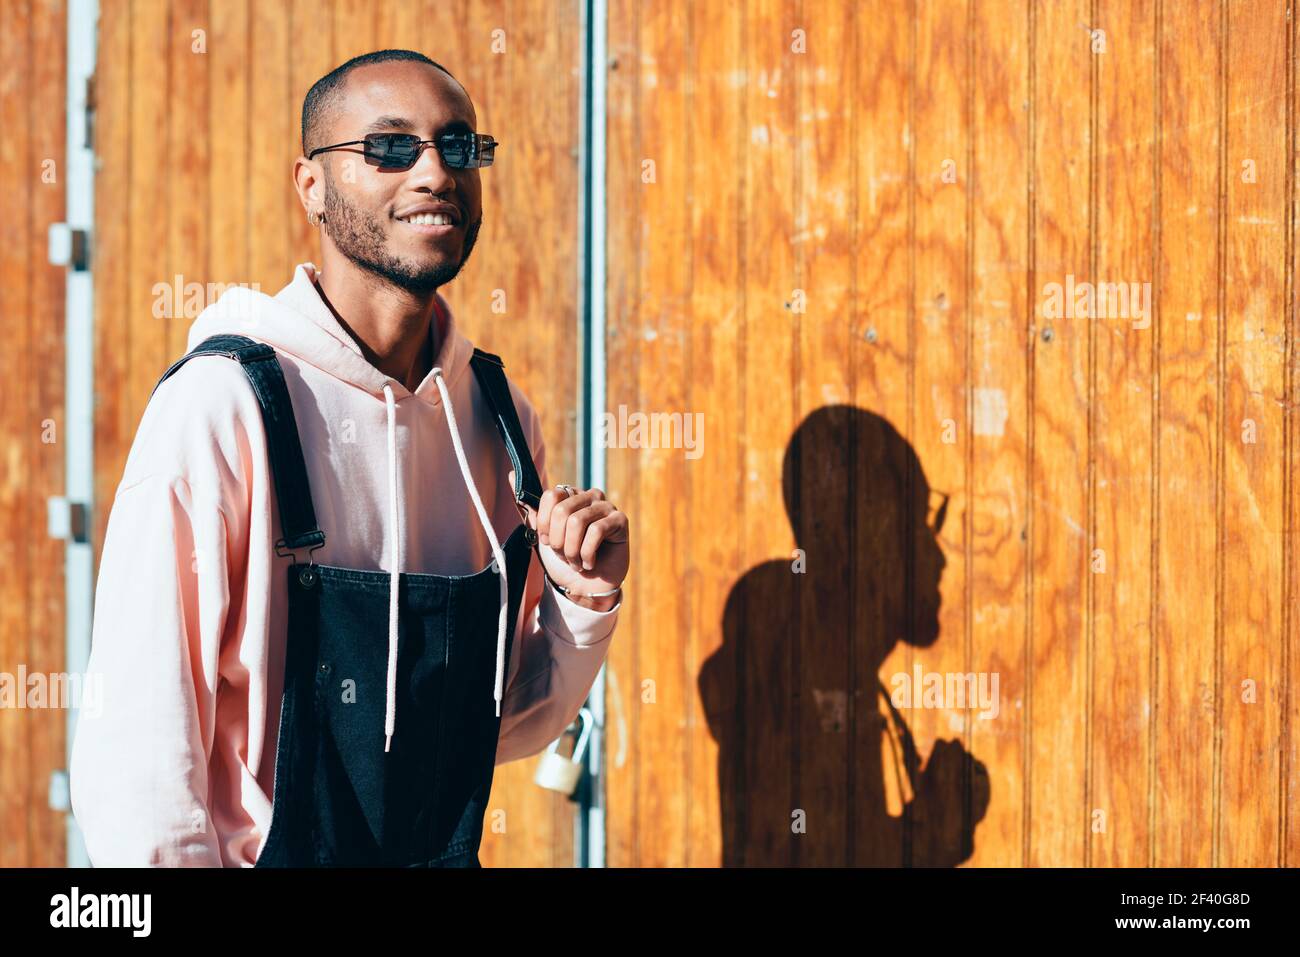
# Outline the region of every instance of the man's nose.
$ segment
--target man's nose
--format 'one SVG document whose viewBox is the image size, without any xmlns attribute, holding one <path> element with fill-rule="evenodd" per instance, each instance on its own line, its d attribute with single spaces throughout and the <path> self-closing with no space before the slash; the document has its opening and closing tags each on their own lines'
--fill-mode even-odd
<svg viewBox="0 0 1300 957">
<path fill-rule="evenodd" d="M 409 173 L 411 185 L 418 187 L 427 186 L 435 194 L 445 191 L 455 183 L 454 177 L 444 161 L 436 144 L 423 144 L 420 155 Z"/>
</svg>

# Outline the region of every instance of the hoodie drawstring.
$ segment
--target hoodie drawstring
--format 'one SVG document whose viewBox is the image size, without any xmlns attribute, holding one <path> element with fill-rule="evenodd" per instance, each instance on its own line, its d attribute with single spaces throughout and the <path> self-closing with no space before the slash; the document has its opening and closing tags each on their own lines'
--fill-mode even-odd
<svg viewBox="0 0 1300 957">
<path fill-rule="evenodd" d="M 387 417 L 387 449 L 389 489 L 390 569 L 390 600 L 388 630 L 388 655 L 386 684 L 385 753 L 389 751 L 395 728 L 395 703 L 398 632 L 398 594 L 400 566 L 399 541 L 402 536 L 398 523 L 398 506 L 395 433 L 395 407 L 393 393 L 389 384 L 384 383 Z"/>
<path fill-rule="evenodd" d="M 508 594 L 507 568 L 504 554 L 482 502 L 468 465 L 456 424 L 454 412 L 440 366 L 432 370 L 443 400 L 446 417 L 457 459 L 468 490 L 482 525 L 491 545 L 498 572 L 500 601 L 494 694 L 496 705 L 496 715 L 500 717 L 503 692 L 504 662 L 508 609 Z"/>
<path fill-rule="evenodd" d="M 385 728 L 385 752 L 389 751 L 395 728 L 396 671 L 398 638 L 398 577 L 400 570 L 399 542 L 401 531 L 398 525 L 399 502 L 398 498 L 395 429 L 395 404 L 391 387 L 387 382 L 384 386 L 387 415 L 387 444 L 389 481 L 390 575 L 389 642 Z M 496 715 L 500 717 L 503 694 L 504 663 L 509 597 L 505 556 L 483 504 L 469 468 L 457 426 L 451 401 L 440 367 L 433 367 L 432 372 L 442 397 L 447 422 L 458 463 L 477 514 L 490 543 L 499 580 L 500 603 L 494 692 Z"/>
</svg>

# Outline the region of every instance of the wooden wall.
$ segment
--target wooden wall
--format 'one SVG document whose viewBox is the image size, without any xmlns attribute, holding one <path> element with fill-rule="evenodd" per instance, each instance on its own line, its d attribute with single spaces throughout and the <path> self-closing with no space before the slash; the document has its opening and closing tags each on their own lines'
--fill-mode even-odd
<svg viewBox="0 0 1300 957">
<path fill-rule="evenodd" d="M 485 218 L 476 249 L 461 275 L 445 292 L 471 340 L 500 355 L 543 416 L 551 474 L 571 477 L 575 469 L 577 282 L 577 145 L 580 66 L 577 2 L 297 0 L 101 0 L 99 63 L 97 304 L 96 541 L 101 543 L 109 509 L 140 416 L 159 374 L 184 351 L 191 318 L 155 319 L 152 286 L 181 273 L 187 282 L 255 282 L 270 295 L 289 281 L 296 262 L 320 262 L 319 243 L 292 189 L 291 164 L 298 155 L 302 98 L 315 80 L 354 55 L 388 47 L 414 48 L 444 65 L 470 90 L 481 127 L 503 142 L 495 166 L 482 172 Z M 484 835 L 483 865 L 571 866 L 573 804 L 531 784 L 535 758 L 498 767 L 490 810 L 505 809 L 507 833 Z M 507 314 L 490 312 L 492 291 L 505 290 Z"/>
<path fill-rule="evenodd" d="M 47 238 L 49 226 L 65 218 L 66 18 L 61 0 L 4 0 L 0 5 L 0 304 L 6 341 L 0 357 L 0 430 L 5 442 L 0 471 L 0 670 L 16 679 L 22 666 L 31 675 L 65 670 L 64 543 L 48 535 L 46 499 L 64 493 L 64 322 L 65 270 L 48 263 Z M 50 773 L 64 766 L 66 710 L 0 708 L 0 867 L 62 865 L 66 852 L 63 814 L 49 809 Z"/>
<path fill-rule="evenodd" d="M 1272 865 L 1300 863 L 1297 648 L 1295 12 L 1289 0 L 974 0 L 665 2 L 611 0 L 609 32 L 609 410 L 703 413 L 704 449 L 611 448 L 608 491 L 634 519 L 634 567 L 610 669 L 609 856 L 611 865 Z M 956 706 L 888 709 L 895 674 L 923 672 L 998 674 L 1000 709 L 995 719 Z M 1151 283 L 1152 320 L 1048 316 L 1045 292 L 1074 281 Z"/>
</svg>

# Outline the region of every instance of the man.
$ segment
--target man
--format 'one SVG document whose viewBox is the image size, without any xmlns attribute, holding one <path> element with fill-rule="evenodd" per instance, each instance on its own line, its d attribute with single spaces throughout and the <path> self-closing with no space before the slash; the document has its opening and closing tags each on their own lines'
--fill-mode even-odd
<svg viewBox="0 0 1300 957">
<path fill-rule="evenodd" d="M 628 566 L 628 520 L 596 489 L 546 486 L 545 451 L 538 416 L 492 354 L 473 348 L 437 290 L 456 276 L 473 248 L 482 219 L 479 169 L 494 157 L 466 91 L 445 69 L 417 52 L 388 50 L 352 59 L 317 82 L 305 98 L 295 186 L 310 221 L 322 229 L 323 270 L 305 262 L 275 297 L 236 287 L 204 310 L 191 327 L 188 352 L 163 375 L 145 411 L 110 513 L 99 575 L 89 671 L 105 674 L 103 716 L 79 722 L 71 768 L 72 803 L 94 865 L 312 866 L 319 865 L 475 866 L 494 765 L 536 753 L 560 735 L 580 708 L 609 649 Z"/>
</svg>

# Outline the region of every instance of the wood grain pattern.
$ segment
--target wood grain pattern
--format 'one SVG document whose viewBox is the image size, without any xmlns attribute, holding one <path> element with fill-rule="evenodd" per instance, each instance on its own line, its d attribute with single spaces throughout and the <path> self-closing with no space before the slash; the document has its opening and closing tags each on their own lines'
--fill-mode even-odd
<svg viewBox="0 0 1300 957">
<path fill-rule="evenodd" d="M 1206 66 L 1215 62 L 1222 32 L 1215 5 L 1199 5 L 1176 18 L 1167 2 L 1160 6 L 1156 186 L 1160 244 L 1155 282 L 1159 440 L 1157 451 L 1157 575 L 1154 695 L 1152 719 L 1153 781 L 1148 803 L 1151 852 L 1148 863 L 1158 866 L 1210 866 L 1213 831 L 1213 756 L 1215 728 L 1215 659 L 1217 648 L 1218 451 L 1220 444 L 1217 362 L 1220 319 L 1218 292 L 1220 136 L 1218 112 L 1219 71 Z"/>
<path fill-rule="evenodd" d="M 0 303 L 5 315 L 18 317 L 12 328 L 15 348 L 5 351 L 4 372 L 9 376 L 21 375 L 20 364 L 33 345 L 30 338 L 31 290 L 30 261 L 39 253 L 38 236 L 29 227 L 38 173 L 30 167 L 31 147 L 27 98 L 31 95 L 22 66 L 26 65 L 28 3 L 0 6 L 0 62 L 6 64 L 6 83 L 0 90 L 0 120 L 14 135 L 0 140 L 0 195 L 6 196 L 6 212 L 24 226 L 0 251 Z M 0 412 L 7 438 L 0 496 L 0 535 L 5 543 L 7 564 L 24 570 L 20 575 L 4 577 L 4 601 L 0 606 L 0 633 L 6 670 L 14 672 L 29 658 L 31 637 L 29 612 L 30 590 L 28 542 L 33 531 L 30 489 L 33 424 L 28 403 L 11 390 L 4 390 Z M 34 768 L 26 741 L 27 712 L 0 710 L 0 762 L 9 769 L 0 788 L 0 828 L 7 839 L 0 847 L 0 863 L 13 867 L 35 855 L 31 843 L 27 782 Z"/>
<path fill-rule="evenodd" d="M 844 0 L 610 0 L 607 32 L 608 410 L 704 416 L 703 456 L 662 448 L 608 448 L 606 492 L 633 518 L 633 567 L 607 684 L 607 852 L 610 865 L 1295 865 L 1300 856 L 1300 617 L 1296 315 L 1297 222 L 1296 13 L 1293 0 L 892 0 L 866 7 Z M 303 94 L 329 68 L 369 48 L 415 47 L 447 66 L 472 93 L 481 127 L 505 144 L 483 178 L 485 217 L 479 248 L 447 294 L 472 340 L 501 355 L 544 419 L 551 481 L 576 477 L 580 0 L 282 0 L 101 0 L 96 137 L 96 546 L 140 415 L 157 376 L 183 347 L 191 316 L 154 317 L 155 282 L 251 282 L 272 293 L 320 249 L 290 183 Z M 63 654 L 62 545 L 45 539 L 45 497 L 62 492 L 62 446 L 40 443 L 40 421 L 62 422 L 62 272 L 45 264 L 45 228 L 62 216 L 63 188 L 38 185 L 41 158 L 62 160 L 65 11 L 61 0 L 0 3 L 0 187 L 10 228 L 0 255 L 0 301 L 12 334 L 1 418 L 10 441 L 0 486 L 0 536 L 10 573 L 0 587 L 0 670 L 58 670 Z M 62 762 L 63 714 L 0 713 L 0 864 L 60 863 L 62 822 L 45 808 L 48 772 Z M 498 768 L 481 859 L 486 866 L 572 866 L 572 802 L 532 786 L 533 760 Z M 1046 316 L 1047 283 L 1151 282 L 1150 322 Z M 1000 678 L 997 718 L 954 705 L 891 707 L 895 678 L 914 670 Z"/>
<path fill-rule="evenodd" d="M 94 461 L 95 470 L 94 547 L 97 556 L 102 546 L 112 501 L 124 468 L 137 421 L 127 419 L 128 373 L 130 366 L 130 252 L 131 126 L 131 0 L 104 0 L 101 5 L 96 74 L 97 121 L 95 135 L 97 162 L 95 186 L 96 243 L 94 253 L 95 344 Z"/>
<path fill-rule="evenodd" d="M 727 651 L 728 636 L 719 632 L 739 558 L 743 522 L 739 509 L 711 509 L 707 503 L 739 500 L 744 485 L 743 406 L 738 400 L 743 374 L 740 351 L 744 316 L 743 183 L 733 173 L 743 166 L 749 138 L 744 111 L 745 91 L 734 68 L 742 48 L 742 10 L 734 4 L 718 11 L 698 4 L 690 8 L 688 21 L 691 79 L 687 106 L 691 136 L 696 143 L 713 141 L 715 162 L 693 166 L 686 178 L 691 234 L 702 239 L 693 244 L 688 316 L 710 316 L 708 323 L 691 323 L 684 342 L 689 364 L 684 415 L 707 409 L 697 441 L 700 453 L 685 464 L 688 515 L 709 514 L 710 535 L 686 535 L 690 589 L 684 664 L 687 684 L 684 770 L 691 785 L 682 862 L 687 866 L 712 866 L 716 861 L 715 840 L 737 820 L 736 810 L 723 808 L 724 793 L 719 771 L 729 766 L 725 726 L 715 722 L 734 714 L 734 669 L 727 685 L 709 688 L 691 677 L 703 673 L 704 663 Z M 654 541 L 641 530 L 636 538 Z M 611 737 L 612 749 L 623 739 Z"/>
<path fill-rule="evenodd" d="M 1285 515 L 1284 545 L 1285 595 L 1283 607 L 1284 637 L 1282 648 L 1282 777 L 1280 809 L 1280 855 L 1283 862 L 1293 867 L 1300 858 L 1300 711 L 1300 684 L 1297 680 L 1296 661 L 1300 661 L 1300 616 L 1295 603 L 1300 592 L 1300 557 L 1297 553 L 1297 536 L 1300 532 L 1300 499 L 1297 495 L 1295 469 L 1283 468 Z M 1296 159 L 1298 155 L 1296 84 L 1297 58 L 1297 27 L 1294 1 L 1287 4 L 1286 94 L 1288 104 L 1286 142 L 1286 200 L 1287 208 L 1284 312 L 1286 324 L 1285 421 L 1284 463 L 1292 462 L 1300 441 L 1300 397 L 1297 393 L 1298 373 L 1296 288 L 1297 242 L 1297 174 Z"/>
<path fill-rule="evenodd" d="M 1128 292 L 1128 299 L 1107 297 L 1105 312 L 1093 321 L 1092 393 L 1093 537 L 1099 563 L 1091 574 L 1093 627 L 1088 729 L 1088 863 L 1099 866 L 1143 866 L 1149 861 L 1150 725 L 1152 681 L 1154 493 L 1161 474 L 1154 455 L 1154 359 L 1159 328 L 1152 314 L 1155 212 L 1153 201 L 1156 36 L 1155 4 L 1148 0 L 1098 1 L 1090 34 L 1095 88 L 1093 226 L 1090 239 L 1092 270 L 1104 288 Z"/>
<path fill-rule="evenodd" d="M 1225 111 L 1222 285 L 1225 323 L 1222 331 L 1223 499 L 1219 734 L 1216 784 L 1220 791 L 1215 824 L 1215 864 L 1275 866 L 1282 864 L 1280 827 L 1282 698 L 1283 498 L 1285 313 L 1284 309 L 1287 189 L 1286 154 L 1287 99 L 1281 80 L 1286 76 L 1286 10 L 1278 3 L 1231 0 L 1226 9 Z"/>
<path fill-rule="evenodd" d="M 906 569 L 918 538 L 909 532 L 909 485 L 920 472 L 909 440 L 914 428 L 911 418 L 915 265 L 912 242 L 914 147 L 912 109 L 916 80 L 915 5 L 903 2 L 885 7 L 882 16 L 858 16 L 855 32 L 858 68 L 854 91 L 857 125 L 849 142 L 856 156 L 855 190 L 859 236 L 851 353 L 853 418 L 852 551 L 853 660 L 850 691 L 853 776 L 848 864 L 902 866 L 911 856 L 910 824 L 918 762 L 906 717 L 889 712 L 893 689 L 883 662 L 905 642 L 910 616 Z"/>
<path fill-rule="evenodd" d="M 788 866 L 798 864 L 799 838 L 824 828 L 801 777 L 799 738 L 801 699 L 797 667 L 802 634 L 793 550 L 801 544 L 798 446 L 789 447 L 798 423 L 798 330 L 804 318 L 795 311 L 803 253 L 794 239 L 800 228 L 797 72 L 792 34 L 800 12 L 795 0 L 762 0 L 746 6 L 746 116 L 751 130 L 744 177 L 754 187 L 745 193 L 746 254 L 742 400 L 745 483 L 739 506 L 745 515 L 741 575 L 730 591 L 728 613 L 743 608 L 741 624 L 724 617 L 724 642 L 736 651 L 740 697 L 737 745 L 725 760 L 738 763 L 740 786 L 725 798 L 724 813 L 740 816 L 740 846 L 726 849 L 726 860 L 753 866 Z M 663 410 L 657 390 L 641 389 L 637 409 Z M 659 321 L 649 297 L 643 296 L 642 327 L 653 327 Z M 642 665 L 647 674 L 662 673 L 664 666 L 652 659 Z M 657 865 L 669 856 L 644 855 L 641 864 Z M 659 280 L 647 266 L 646 288 L 653 289 Z M 655 235 L 654 247 L 672 247 L 664 235 Z M 650 488 L 643 482 L 645 504 L 655 500 Z M 653 586 L 642 600 L 654 607 Z M 680 637 L 661 636 L 661 646 Z"/>
<path fill-rule="evenodd" d="M 1031 7 L 1031 122 L 1033 139 L 1030 307 L 1036 334 L 1031 340 L 1029 471 L 1031 490 L 1029 544 L 1032 565 L 1030 592 L 1031 640 L 1027 680 L 1029 823 L 1027 864 L 1083 865 L 1086 842 L 1086 742 L 1089 668 L 1091 515 L 1089 502 L 1091 413 L 1089 379 L 1090 339 L 1095 324 L 1079 317 L 1050 320 L 1043 315 L 1044 287 L 1049 283 L 1089 282 L 1094 279 L 1089 263 L 1091 153 L 1089 149 L 1092 55 L 1086 42 L 1090 8 L 1084 0 L 1036 3 Z"/>
<path fill-rule="evenodd" d="M 849 681 L 855 654 L 851 624 L 852 604 L 842 599 L 850 593 L 854 570 L 850 561 L 852 524 L 845 521 L 856 485 L 844 478 L 852 469 L 854 421 L 851 410 L 853 313 L 856 254 L 854 155 L 842 147 L 843 132 L 853 128 L 854 100 L 850 97 L 856 65 L 852 44 L 838 39 L 854 37 L 858 13 L 851 5 L 804 5 L 797 22 L 804 31 L 807 52 L 791 54 L 797 105 L 795 143 L 797 218 L 790 240 L 797 257 L 793 284 L 803 297 L 793 319 L 797 452 L 784 460 L 798 469 L 797 509 L 789 515 L 806 567 L 791 577 L 798 601 L 799 629 L 795 670 L 798 696 L 795 806 L 807 811 L 808 832 L 795 842 L 795 862 L 800 866 L 843 866 L 849 862 L 853 788 L 852 729 L 857 702 L 849 703 Z M 824 418 L 827 428 L 813 441 L 815 424 Z"/>
<path fill-rule="evenodd" d="M 20 675 L 53 674 L 65 669 L 63 544 L 47 535 L 46 499 L 64 491 L 64 272 L 48 262 L 46 238 L 50 224 L 63 221 L 65 208 L 65 12 L 55 0 L 25 0 L 0 7 L 0 117 L 8 133 L 0 144 L 0 207 L 5 225 L 5 242 L 0 251 L 0 314 L 4 314 L 8 340 L 0 370 L 9 386 L 0 400 L 0 424 L 7 439 L 0 472 L 0 540 L 5 573 L 0 580 L 0 670 L 9 676 L 11 694 L 26 696 L 28 688 L 16 684 Z M 64 765 L 66 710 L 27 700 L 13 698 L 0 715 L 0 866 L 58 866 L 65 856 L 64 819 L 48 805 L 50 774 Z"/>
<path fill-rule="evenodd" d="M 28 367 L 15 373 L 14 382 L 30 370 L 39 370 L 33 381 L 18 392 L 26 397 L 28 412 L 21 432 L 29 457 L 26 493 L 27 556 L 22 568 L 29 581 L 26 634 L 28 671 L 58 673 L 66 670 L 64 542 L 49 536 L 45 523 L 47 497 L 64 493 L 67 422 L 65 411 L 65 271 L 49 263 L 44 237 L 50 224 L 66 219 L 66 51 L 67 15 L 61 0 L 32 0 L 29 24 L 29 152 L 24 168 L 32 187 L 29 221 L 32 239 L 28 261 L 30 297 L 28 350 L 21 354 Z M 60 866 L 66 859 L 66 829 L 64 816 L 49 807 L 51 774 L 65 767 L 66 709 L 50 707 L 23 715 L 30 761 L 27 792 L 31 860 L 44 866 Z M 56 175 L 48 182 L 38 177 L 49 160 Z"/>
<path fill-rule="evenodd" d="M 908 558 L 907 625 L 898 650 L 884 664 L 892 691 L 895 674 L 969 673 L 967 615 L 968 467 L 974 439 L 967 389 L 970 357 L 970 278 L 968 270 L 971 115 L 967 9 L 959 4 L 917 4 L 914 23 L 915 72 L 909 128 L 914 138 L 912 180 L 914 281 L 911 290 L 912 390 L 908 439 L 916 459 L 909 471 L 904 523 L 911 550 Z M 909 836 L 905 863 L 917 866 L 950 866 L 970 856 L 969 776 L 975 768 L 968 759 L 971 712 L 954 699 L 904 715 L 918 751 L 929 757 L 915 782 L 915 797 L 908 806 Z"/>
<path fill-rule="evenodd" d="M 970 616 L 972 665 L 998 675 L 999 703 L 996 716 L 971 720 L 969 749 L 987 770 L 987 795 L 973 791 L 972 818 L 984 803 L 984 818 L 976 821 L 971 865 L 1014 866 L 1023 863 L 1026 739 L 1025 715 L 1027 630 L 1028 450 L 1028 344 L 1034 333 L 1027 309 L 1029 163 L 1030 14 L 1027 5 L 1003 2 L 972 4 L 972 139 L 970 260 L 972 349 L 971 385 L 973 448 L 968 476 L 971 498 Z"/>
<path fill-rule="evenodd" d="M 1059 865 L 1274 864 L 1294 857 L 1297 789 L 1294 678 L 1297 508 L 1289 476 L 1295 468 L 1295 27 L 1284 1 L 1173 4 L 1158 0 L 897 0 L 862 11 L 847 3 L 696 3 L 610 6 L 610 167 L 610 407 L 674 410 L 684 398 L 711 423 L 738 424 L 740 448 L 713 442 L 700 467 L 671 473 L 652 451 L 609 453 L 628 512 L 656 537 L 637 546 L 615 669 L 628 745 L 611 771 L 608 846 L 612 865 L 894 864 Z M 985 721 L 970 707 L 873 707 L 892 678 L 919 665 L 926 672 L 999 677 L 999 716 Z M 712 135 L 688 182 L 691 217 L 638 179 L 640 161 Z M 1050 315 L 1050 284 L 1095 284 L 1089 313 Z M 674 695 L 663 674 L 697 684 L 708 728 Z M 653 705 L 636 694 L 649 675 L 659 676 Z M 685 330 L 670 348 L 645 330 Z M 676 556 L 683 527 L 691 531 L 685 570 Z M 1239 701 L 1245 678 L 1258 685 L 1256 704 Z M 807 575 L 792 569 L 791 549 L 806 550 Z M 1242 419 L 1256 423 L 1257 441 L 1242 442 Z M 1256 181 L 1241 181 L 1244 160 L 1255 159 Z M 663 28 L 684 8 L 689 29 Z M 796 289 L 807 309 L 785 308 Z"/>
<path fill-rule="evenodd" d="M 644 93 L 640 56 L 640 27 L 637 0 L 610 0 L 608 5 L 607 148 L 605 189 L 607 226 L 606 363 L 614 374 L 607 383 L 606 407 L 617 409 L 620 401 L 636 407 L 636 381 L 627 375 L 637 364 L 642 270 L 640 265 L 643 191 L 640 181 L 642 139 L 639 124 Z M 624 587 L 628 605 L 620 612 L 619 635 L 608 655 L 606 669 L 607 754 L 605 759 L 607 814 L 606 856 L 609 866 L 635 866 L 641 861 L 642 797 L 653 773 L 639 744 L 643 711 L 640 671 L 642 658 L 639 638 L 654 621 L 639 598 L 641 558 L 653 544 L 653 538 L 633 529 L 630 538 L 631 573 Z M 606 471 L 611 497 L 632 518 L 641 496 L 637 456 L 633 449 L 606 449 Z M 708 835 L 710 851 L 736 840 L 737 816 L 713 811 L 720 817 L 718 829 Z M 701 802 L 727 787 L 720 750 L 716 787 L 694 794 L 693 782 L 677 790 Z M 734 714 L 735 686 L 733 675 L 721 683 L 726 695 L 715 709 L 724 719 Z M 715 710 L 702 692 L 702 708 L 712 730 Z M 743 257 L 742 230 L 736 236 L 737 257 Z M 623 641 L 625 635 L 637 635 L 637 640 Z"/>
<path fill-rule="evenodd" d="M 635 367 L 619 366 L 620 381 L 632 386 L 629 409 L 644 410 L 644 397 L 653 395 L 664 411 L 686 409 L 689 367 L 686 340 L 693 239 L 690 224 L 692 152 L 679 130 L 689 108 L 684 63 L 690 50 L 683 5 L 644 5 L 639 23 L 641 78 L 647 89 L 640 116 L 642 143 L 638 166 L 619 171 L 638 183 L 642 192 L 639 259 L 655 281 L 640 292 L 640 321 L 624 331 L 638 342 Z M 636 457 L 640 500 L 675 502 L 677 507 L 665 511 L 656 525 L 653 545 L 638 552 L 644 574 L 659 585 L 641 600 L 652 602 L 654 626 L 641 637 L 641 670 L 635 674 L 631 699 L 640 702 L 641 721 L 636 742 L 648 767 L 681 767 L 689 764 L 688 735 L 682 732 L 690 691 L 685 668 L 690 589 L 678 587 L 690 577 L 688 542 L 692 501 L 684 496 L 689 486 L 684 456 L 670 448 L 627 450 Z M 643 794 L 645 812 L 659 824 L 639 837 L 644 858 L 669 867 L 685 865 L 688 805 L 679 789 L 655 788 Z M 682 237 L 681 245 L 648 237 Z"/>
</svg>

